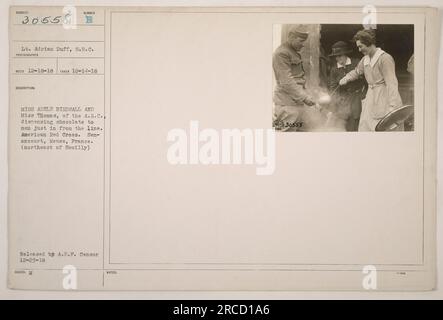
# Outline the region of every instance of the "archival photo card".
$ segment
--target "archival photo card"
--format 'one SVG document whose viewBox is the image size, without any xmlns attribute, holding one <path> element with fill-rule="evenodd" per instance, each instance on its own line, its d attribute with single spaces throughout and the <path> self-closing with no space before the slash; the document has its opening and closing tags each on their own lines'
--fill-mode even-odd
<svg viewBox="0 0 443 320">
<path fill-rule="evenodd" d="M 10 8 L 9 109 L 9 170 L 8 211 L 9 287 L 14 289 L 63 290 L 205 290 L 251 291 L 332 290 L 387 291 L 432 290 L 436 283 L 436 128 L 437 102 L 438 10 L 430 8 L 250 7 L 66 7 L 20 6 Z"/>
</svg>

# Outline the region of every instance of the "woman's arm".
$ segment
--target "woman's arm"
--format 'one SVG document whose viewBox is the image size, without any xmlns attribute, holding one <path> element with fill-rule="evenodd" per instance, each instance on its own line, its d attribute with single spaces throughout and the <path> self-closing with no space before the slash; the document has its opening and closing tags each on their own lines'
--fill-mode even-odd
<svg viewBox="0 0 443 320">
<path fill-rule="evenodd" d="M 363 57 L 358 64 L 355 69 L 346 74 L 339 82 L 340 85 L 342 86 L 348 83 L 349 82 L 354 81 L 360 78 L 364 73 L 364 65 L 363 63 L 364 57 Z"/>
</svg>

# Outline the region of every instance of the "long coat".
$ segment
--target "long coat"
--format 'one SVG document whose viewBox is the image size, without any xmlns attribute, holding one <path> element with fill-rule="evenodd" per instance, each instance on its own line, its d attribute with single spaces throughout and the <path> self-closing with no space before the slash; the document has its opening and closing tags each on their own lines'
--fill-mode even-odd
<svg viewBox="0 0 443 320">
<path fill-rule="evenodd" d="M 276 49 L 273 56 L 273 67 L 276 83 L 273 100 L 275 105 L 288 106 L 298 106 L 303 105 L 303 101 L 309 96 L 305 90 L 305 73 L 301 55 L 287 43 L 284 43 Z"/>
<path fill-rule="evenodd" d="M 376 126 L 380 119 L 389 113 L 390 107 L 397 108 L 402 106 L 402 101 L 398 89 L 398 81 L 395 72 L 395 62 L 391 55 L 390 55 L 378 47 L 372 59 L 368 56 L 364 56 L 360 61 L 355 69 L 351 71 L 345 76 L 347 81 L 353 81 L 364 75 L 368 85 L 368 91 L 362 105 L 362 112 L 359 125 L 359 131 L 374 131 Z"/>
<path fill-rule="evenodd" d="M 309 124 L 305 116 L 307 111 L 307 107 L 304 102 L 309 96 L 305 89 L 305 73 L 302 58 L 299 52 L 292 48 L 289 43 L 284 43 L 275 50 L 272 63 L 276 82 L 273 99 L 274 103 L 274 119 L 273 124 L 276 130 L 287 131 L 305 131 L 309 130 Z"/>
<path fill-rule="evenodd" d="M 332 104 L 334 106 L 334 110 L 333 110 L 337 117 L 346 121 L 346 129 L 349 131 L 355 131 L 357 130 L 362 107 L 361 99 L 365 88 L 365 82 L 363 77 L 355 81 L 350 82 L 343 86 L 339 86 L 339 81 L 348 73 L 356 68 L 360 60 L 349 58 L 344 66 L 336 64 L 332 66 L 329 77 L 328 86 L 330 92 L 334 92 Z"/>
</svg>

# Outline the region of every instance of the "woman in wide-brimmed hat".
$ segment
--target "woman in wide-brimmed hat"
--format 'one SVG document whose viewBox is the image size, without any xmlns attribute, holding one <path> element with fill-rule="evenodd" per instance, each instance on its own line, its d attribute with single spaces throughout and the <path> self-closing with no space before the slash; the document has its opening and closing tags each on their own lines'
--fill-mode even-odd
<svg viewBox="0 0 443 320">
<path fill-rule="evenodd" d="M 345 41 L 337 41 L 332 47 L 332 51 L 329 56 L 335 59 L 335 62 L 332 66 L 328 84 L 330 92 L 336 90 L 332 101 L 333 111 L 340 122 L 344 122 L 347 131 L 357 131 L 361 112 L 361 104 L 362 94 L 364 90 L 365 84 L 363 77 L 358 81 L 354 81 L 337 89 L 340 80 L 349 72 L 355 69 L 359 61 L 355 59 L 350 59 L 349 54 L 353 52 Z"/>
</svg>

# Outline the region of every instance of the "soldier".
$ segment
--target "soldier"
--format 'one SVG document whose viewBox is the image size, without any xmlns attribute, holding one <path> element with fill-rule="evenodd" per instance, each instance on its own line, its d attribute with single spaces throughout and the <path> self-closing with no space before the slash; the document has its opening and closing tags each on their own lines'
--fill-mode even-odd
<svg viewBox="0 0 443 320">
<path fill-rule="evenodd" d="M 275 50 L 273 57 L 273 68 L 276 81 L 276 85 L 274 93 L 274 126 L 276 130 L 287 131 L 306 131 L 306 123 L 304 123 L 304 113 L 307 107 L 315 105 L 315 103 L 305 90 L 305 74 L 302 62 L 302 58 L 299 52 L 302 48 L 304 43 L 308 37 L 308 33 L 300 26 L 298 27 L 292 27 L 289 31 L 287 40 Z"/>
<path fill-rule="evenodd" d="M 335 107 L 334 109 L 336 116 L 344 122 L 344 125 L 347 131 L 357 131 L 362 107 L 361 100 L 365 82 L 361 76 L 358 81 L 354 81 L 339 87 L 339 81 L 349 72 L 355 69 L 359 61 L 358 59 L 352 59 L 348 56 L 352 51 L 346 42 L 342 41 L 337 41 L 332 47 L 332 52 L 329 56 L 335 58 L 336 62 L 331 69 L 328 86 L 330 91 L 334 91 L 335 93 L 332 105 Z"/>
</svg>

